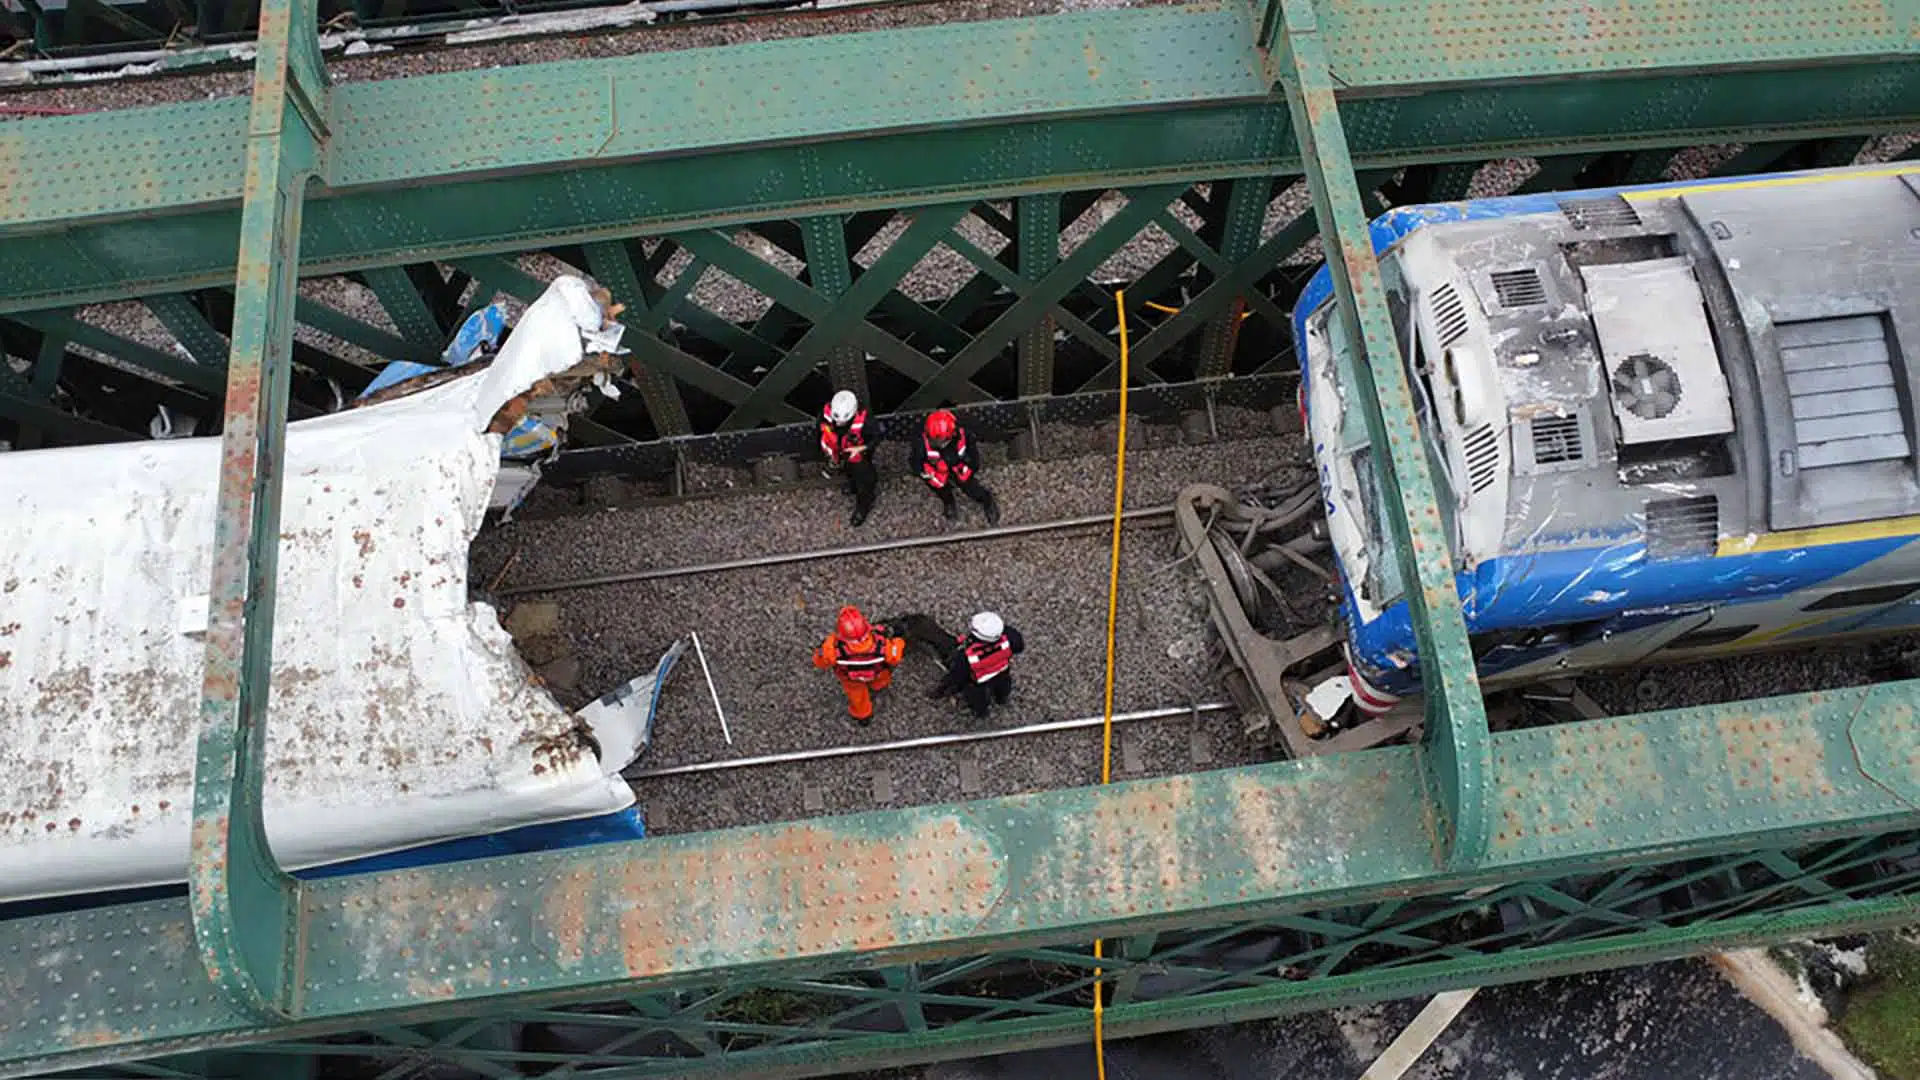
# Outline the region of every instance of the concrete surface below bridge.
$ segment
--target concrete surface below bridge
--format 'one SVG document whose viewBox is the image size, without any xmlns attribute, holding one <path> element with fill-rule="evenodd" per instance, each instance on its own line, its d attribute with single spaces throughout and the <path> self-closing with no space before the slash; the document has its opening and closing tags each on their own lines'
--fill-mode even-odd
<svg viewBox="0 0 1920 1080">
<path fill-rule="evenodd" d="M 1760 1008 L 1745 998 L 1705 958 L 1483 989 L 1404 1075 L 1405 1080 L 1828 1080 L 1828 1071 L 1798 1052 L 1786 1031 Z M 1356 1080 L 1424 1006 L 1427 999 L 1410 999 L 1237 1025 L 1110 1042 L 1107 1049 L 1107 1080 Z M 1095 1076 L 1092 1048 L 1087 1046 L 974 1059 L 888 1074 L 894 1080 L 1049 1080 Z"/>
</svg>

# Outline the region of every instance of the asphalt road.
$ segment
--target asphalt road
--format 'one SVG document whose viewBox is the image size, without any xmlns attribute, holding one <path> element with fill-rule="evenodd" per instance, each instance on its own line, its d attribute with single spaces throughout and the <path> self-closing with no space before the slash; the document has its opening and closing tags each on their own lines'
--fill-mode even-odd
<svg viewBox="0 0 1920 1080">
<path fill-rule="evenodd" d="M 1700 959 L 1482 990 L 1405 1076 L 1409 1080 L 1826 1080 L 1823 1071 L 1796 1052 L 1784 1031 Z M 1426 1003 L 1420 998 L 1112 1043 L 1107 1050 L 1107 1080 L 1355 1080 Z M 1092 1047 L 1074 1047 L 939 1064 L 905 1074 L 919 1080 L 1063 1080 L 1094 1076 Z"/>
</svg>

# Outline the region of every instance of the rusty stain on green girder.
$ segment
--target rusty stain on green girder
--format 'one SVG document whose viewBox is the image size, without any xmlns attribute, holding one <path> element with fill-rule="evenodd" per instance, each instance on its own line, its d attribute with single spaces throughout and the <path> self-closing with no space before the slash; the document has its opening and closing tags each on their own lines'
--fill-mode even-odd
<svg viewBox="0 0 1920 1080">
<path fill-rule="evenodd" d="M 1920 737 L 1912 727 L 1914 683 L 1487 736 L 1471 724 L 1479 702 L 1453 664 L 1426 745 L 1082 790 L 387 872 L 302 886 L 284 938 L 257 890 L 272 865 L 215 851 L 232 821 L 235 854 L 257 845 L 257 714 L 210 724 L 197 801 L 198 904 L 135 905 L 0 924 L 0 956 L 14 958 L 0 1009 L 0 1065 L 125 1054 L 164 1040 L 249 1038 L 467 1014 L 517 1002 L 557 1002 L 735 980 L 739 983 L 1176 928 L 1241 924 L 1353 904 L 1530 885 L 1575 872 L 1919 829 Z M 1031 101 L 1037 81 L 885 115 L 929 132 L 849 143 L 837 160 L 826 134 L 851 134 L 874 113 L 788 115 L 750 103 L 698 131 L 621 142 L 595 77 L 552 100 L 556 115 L 628 156 L 787 137 L 801 146 L 736 152 L 730 188 L 716 158 L 685 156 L 688 193 L 634 182 L 555 208 L 550 187 L 639 173 L 573 172 L 558 180 L 522 178 L 538 221 L 503 224 L 490 186 L 378 192 L 372 230 L 337 218 L 319 234 L 363 257 L 371 244 L 407 245 L 413 220 L 436 217 L 441 239 L 506 249 L 515 238 L 583 229 L 608 237 L 671 212 L 773 216 L 792 205 L 883 200 L 931 185 L 962 196 L 1123 176 L 1136 192 L 1171 169 L 1169 198 L 1197 178 L 1259 174 L 1284 156 L 1287 130 L 1272 102 L 1221 102 L 1218 73 L 1192 68 L 1193 84 L 1144 97 L 1073 90 Z M 1913 103 L 1914 71 L 1873 66 L 1915 48 L 1897 33 L 1814 43 L 1772 63 L 1840 62 L 1838 85 L 1873 89 L 1837 121 L 1825 102 L 1740 102 L 1740 73 L 1693 82 L 1697 70 L 1750 68 L 1754 55 L 1717 43 L 1735 24 L 1694 18 L 1679 36 L 1616 57 L 1617 39 L 1590 42 L 1584 57 L 1620 70 L 1672 69 L 1671 81 L 1586 82 L 1563 98 L 1546 86 L 1355 99 L 1351 126 L 1383 154 L 1440 157 L 1543 125 L 1484 107 L 1466 124 L 1461 102 L 1508 102 L 1553 113 L 1553 132 L 1632 142 L 1615 130 L 1638 93 L 1657 104 L 1677 87 L 1735 97 L 1717 116 L 1752 125 L 1869 124 Z M 1348 79 L 1344 49 L 1369 53 L 1354 69 L 1368 86 L 1418 86 L 1435 72 L 1465 82 L 1522 76 L 1538 58 L 1478 58 L 1477 67 L 1380 55 L 1371 33 L 1405 25 L 1408 6 L 1327 1 L 1324 27 L 1304 0 L 1285 0 L 1289 26 L 1313 47 L 1287 58 L 1304 140 L 1328 153 L 1304 155 L 1321 213 L 1341 226 L 1333 252 L 1393 405 L 1369 422 L 1403 434 L 1406 391 L 1379 319 L 1333 75 Z M 271 403 L 285 352 L 301 188 L 250 182 L 244 222 L 246 318 L 236 317 L 234 368 L 262 359 L 235 404 Z M 573 165 L 584 144 L 578 132 L 555 153 L 508 141 L 489 165 L 462 143 L 400 168 L 369 155 L 365 185 L 427 179 L 411 170 Z M 1423 591 L 1441 617 L 1420 617 L 1427 656 L 1460 652 L 1450 589 Z M 289 1024 L 236 983 L 287 961 Z M 1097 78 L 1109 81 L 1129 63 L 1178 74 L 1181 57 L 1101 47 Z M 1124 40 L 1150 21 L 1122 11 L 1079 17 L 1103 41 Z M 418 80 L 397 90 L 401 124 L 447 105 Z M 1860 918 L 1870 905 L 1830 902 L 1800 921 L 1755 924 L 1793 929 Z M 251 124 L 257 136 L 317 119 L 293 102 Z M 1068 24 L 1040 21 L 974 25 L 968 35 L 1030 35 Z M 1486 963 L 1539 970 L 1572 952 L 1534 949 Z M 191 914 L 221 946 L 208 952 L 214 984 L 185 936 Z M 0 267 L 19 263 L 46 237 L 0 236 Z M 250 552 L 250 598 L 271 602 L 263 548 Z M 133 232 L 59 233 L 75 262 L 100 241 Z M 1424 569 L 1441 557 L 1421 525 L 1402 544 Z M 218 231 L 220 218 L 179 215 L 140 227 Z M 558 65 L 522 73 L 529 89 L 569 90 Z M 948 147 L 955 160 L 874 158 L 907 146 Z M 914 32 L 866 37 L 862 50 L 947 39 Z M 1407 502 L 1422 523 L 1434 508 L 1415 466 Z M 844 54 L 844 40 L 778 53 L 809 62 Z M 1435 832 L 1462 829 L 1450 867 L 1436 864 Z M 1470 815 L 1484 802 L 1495 832 L 1483 857 Z M 1691 106 L 1658 114 L 1677 131 L 1706 123 Z M 1204 47 L 1244 46 L 1244 17 Z M 285 420 L 269 405 L 256 434 L 276 439 Z M 1363 971 L 1351 992 L 1391 985 L 1392 974 Z M 1558 17 L 1565 4 L 1510 8 L 1519 17 Z M 243 498 L 227 490 L 222 522 L 238 522 Z M 1668 937 L 1643 926 L 1617 952 Z M 1169 102 L 1197 108 L 1156 117 L 1136 113 Z M 1670 1 L 1663 8 L 1699 16 L 1700 0 Z M 1164 156 L 1160 138 L 1188 138 L 1181 155 Z M 458 114 L 471 129 L 485 128 L 485 108 Z M 1813 8 L 1804 0 L 1771 11 L 1799 18 Z M 293 90 L 313 57 L 294 55 Z M 1653 10 L 1646 0 L 1618 0 L 1622 11 Z M 1802 90 L 1834 70 L 1798 73 Z M 165 191 L 160 204 L 205 209 Z M 1091 144 L 1059 133 L 1101 133 Z"/>
<path fill-rule="evenodd" d="M 1009 115 L 993 123 L 839 137 L 787 147 L 742 148 L 715 153 L 653 156 L 615 165 L 573 163 L 570 171 L 442 181 L 423 157 L 416 185 L 331 192 L 310 203 L 302 244 L 304 273 L 323 274 L 581 242 L 741 225 L 786 217 L 908 207 L 963 198 L 1003 198 L 1107 185 L 1127 187 L 1300 173 L 1284 106 L 1263 102 L 1197 102 L 1179 110 L 1099 112 L 1037 121 Z M 1874 62 L 1805 67 L 1788 72 L 1712 69 L 1667 76 L 1464 88 L 1352 100 L 1343 106 L 1356 164 L 1369 171 L 1435 161 L 1625 149 L 1843 133 L 1884 133 L 1920 126 L 1920 64 Z M 220 285 L 232 275 L 238 223 L 232 210 L 168 199 L 160 212 L 0 238 L 0 313 Z M 472 109 L 471 103 L 434 100 L 440 110 Z"/>
<path fill-rule="evenodd" d="M 1704 707 L 1494 735 L 1489 795 L 1496 822 L 1527 821 L 1527 833 L 1498 837 L 1483 865 L 1445 872 L 1433 865 L 1417 750 L 1401 748 L 963 804 L 876 813 L 309 882 L 302 897 L 300 1017 L 311 1022 L 345 1018 L 376 1028 L 428 1003 L 479 1009 L 496 998 L 530 1002 L 593 991 L 609 998 L 699 978 L 747 981 L 849 965 L 887 964 L 1088 940 L 1086 936 L 1277 918 L 1285 914 L 1697 857 L 1920 829 L 1920 807 L 1902 794 L 1920 782 L 1920 739 L 1909 708 L 1914 682 L 1752 702 L 1732 712 Z M 221 1032 L 259 1039 L 299 1027 L 263 1027 L 211 995 L 195 960 L 181 904 L 165 902 L 0 923 L 0 1063 Z M 1867 730 L 1858 718 L 1883 716 L 1892 723 Z"/>
<path fill-rule="evenodd" d="M 1704 822 L 1738 832 L 1820 821 L 1850 821 L 1865 829 L 1884 816 L 1920 812 L 1920 723 L 1913 706 L 1916 683 L 1903 682 L 1509 732 L 1492 736 L 1496 817 L 1489 860 L 1495 862 L 1541 857 L 1566 848 L 1568 839 L 1596 829 L 1651 846 L 1700 842 Z"/>
<path fill-rule="evenodd" d="M 1336 309 L 1359 353 L 1352 398 L 1358 401 L 1375 454 L 1383 520 L 1408 590 L 1408 603 L 1422 659 L 1425 724 L 1422 738 L 1424 777 L 1440 810 L 1434 839 L 1441 858 L 1453 866 L 1473 865 L 1483 857 L 1487 843 L 1488 726 L 1462 613 L 1451 543 L 1442 520 L 1405 366 L 1387 310 L 1384 291 L 1313 0 L 1274 0 L 1280 7 L 1279 68 L 1338 302 Z"/>
<path fill-rule="evenodd" d="M 689 976 L 768 964 L 952 948 L 970 939 L 1058 934 L 1063 927 L 1148 918 L 1174 910 L 1258 901 L 1321 889 L 1350 869 L 1371 882 L 1418 875 L 1431 863 L 1415 761 L 1402 753 L 1355 757 L 1346 769 L 1302 763 L 1267 772 L 1225 772 L 941 807 L 859 815 L 526 856 L 512 861 L 449 865 L 304 884 L 303 932 L 311 956 L 298 1001 L 302 1015 L 317 1016 L 425 999 L 468 998 L 548 990 L 560 985 Z"/>
<path fill-rule="evenodd" d="M 265 836 L 262 797 L 278 560 L 279 526 L 302 201 L 308 179 L 324 169 L 326 91 L 314 36 L 315 0 L 263 0 L 249 116 L 230 361 L 228 366 L 197 752 L 189 876 L 192 922 L 203 968 L 215 986 L 237 1009 L 262 1019 L 284 1016 L 290 973 L 299 970 L 295 931 L 297 883 L 278 866 Z"/>
</svg>

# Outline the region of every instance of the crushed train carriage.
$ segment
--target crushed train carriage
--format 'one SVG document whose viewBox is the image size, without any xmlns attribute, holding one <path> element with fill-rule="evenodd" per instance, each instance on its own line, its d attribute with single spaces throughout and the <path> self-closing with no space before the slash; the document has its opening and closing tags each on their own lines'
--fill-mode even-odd
<svg viewBox="0 0 1920 1080">
<path fill-rule="evenodd" d="M 525 312 L 496 353 L 482 356 L 473 333 L 455 340 L 443 368 L 396 371 L 345 411 L 288 425 L 283 519 L 264 811 L 269 842 L 281 864 L 309 876 L 644 836 L 632 790 L 618 775 L 649 741 L 658 688 L 680 654 L 673 648 L 648 673 L 571 715 L 535 680 L 490 605 L 469 599 L 467 548 L 487 512 L 525 491 L 502 460 L 518 458 L 512 435 L 563 430 L 571 390 L 602 379 L 620 363 L 618 309 L 576 277 L 561 277 Z M 186 881 L 219 451 L 215 437 L 0 454 L 0 486 L 13 510 L 0 524 L 0 717 L 0 904 L 173 885 Z M 488 308 L 467 326 L 498 342 L 505 322 Z"/>
</svg>

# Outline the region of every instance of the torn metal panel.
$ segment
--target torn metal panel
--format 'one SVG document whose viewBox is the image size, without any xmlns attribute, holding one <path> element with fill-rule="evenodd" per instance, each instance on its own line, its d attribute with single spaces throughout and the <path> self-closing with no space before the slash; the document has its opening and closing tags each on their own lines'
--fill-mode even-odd
<svg viewBox="0 0 1920 1080">
<path fill-rule="evenodd" d="M 603 771 L 613 774 L 642 755 L 650 744 L 661 693 L 667 680 L 687 648 L 687 640 L 677 641 L 661 658 L 653 670 L 626 682 L 578 710 L 576 715 L 590 726 L 601 744 L 601 759 Z"/>
<path fill-rule="evenodd" d="M 619 341 L 582 280 L 562 277 L 526 314 L 487 371 L 393 400 L 288 426 L 265 799 L 268 837 L 281 864 L 298 868 L 502 828 L 620 810 L 633 802 L 613 760 L 602 766 L 574 732 L 575 721 L 530 679 L 490 606 L 468 603 L 466 552 L 495 488 L 500 440 L 486 430 L 507 401 Z M 0 901 L 182 881 L 186 870 L 198 703 L 220 444 L 216 438 L 12 453 L 0 458 L 0 492 L 13 512 L 0 521 L 0 793 Z"/>
</svg>

